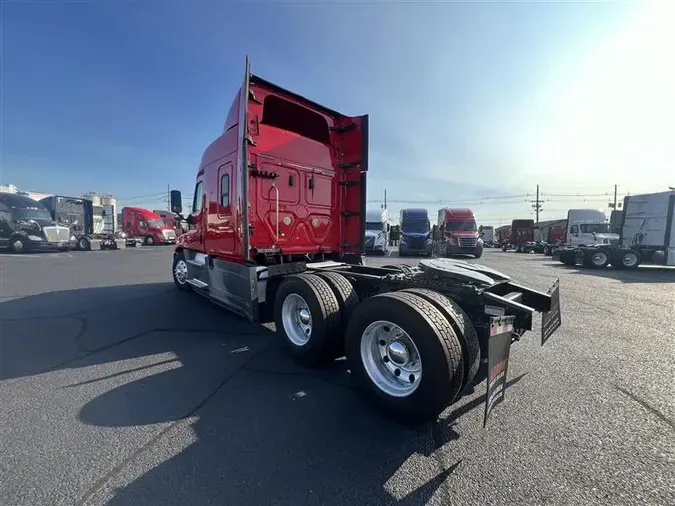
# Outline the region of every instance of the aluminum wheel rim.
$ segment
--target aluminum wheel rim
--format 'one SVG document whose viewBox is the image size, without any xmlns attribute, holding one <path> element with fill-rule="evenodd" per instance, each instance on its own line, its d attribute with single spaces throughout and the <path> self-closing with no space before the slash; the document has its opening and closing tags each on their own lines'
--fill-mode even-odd
<svg viewBox="0 0 675 506">
<path fill-rule="evenodd" d="M 405 330 L 390 321 L 379 320 L 372 323 L 365 329 L 362 335 L 360 346 L 361 359 L 365 369 L 372 382 L 384 393 L 393 397 L 406 397 L 412 394 L 419 386 L 422 375 L 422 365 L 419 352 L 414 342 Z"/>
<path fill-rule="evenodd" d="M 187 282 L 188 274 L 187 263 L 183 260 L 179 260 L 176 264 L 174 271 L 174 275 L 176 280 L 179 284 L 183 285 Z"/>
<path fill-rule="evenodd" d="M 594 264 L 594 265 L 599 266 L 606 264 L 608 258 L 606 253 L 602 252 L 596 252 L 593 256 L 592 260 Z"/>
<path fill-rule="evenodd" d="M 297 346 L 304 346 L 309 342 L 312 331 L 312 316 L 308 305 L 304 298 L 294 292 L 285 297 L 282 307 L 282 323 L 286 334 L 291 342 Z"/>
<path fill-rule="evenodd" d="M 623 255 L 622 260 L 623 265 L 627 267 L 633 267 L 637 262 L 637 255 L 634 253 L 627 253 Z"/>
<path fill-rule="evenodd" d="M 17 252 L 22 252 L 23 250 L 23 243 L 21 240 L 17 240 L 13 242 L 12 246 L 14 251 Z"/>
<path fill-rule="evenodd" d="M 146 240 L 147 244 L 150 245 L 154 243 L 154 239 L 152 237 L 148 237 Z"/>
</svg>

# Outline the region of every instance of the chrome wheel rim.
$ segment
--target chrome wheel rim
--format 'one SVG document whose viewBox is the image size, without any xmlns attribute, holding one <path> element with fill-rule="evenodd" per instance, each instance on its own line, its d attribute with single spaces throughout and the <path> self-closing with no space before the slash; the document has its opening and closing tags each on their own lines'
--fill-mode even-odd
<svg viewBox="0 0 675 506">
<path fill-rule="evenodd" d="M 186 262 L 183 260 L 179 260 L 176 264 L 174 271 L 174 276 L 177 282 L 181 285 L 186 284 L 188 277 L 188 271 Z"/>
<path fill-rule="evenodd" d="M 419 352 L 414 342 L 407 332 L 397 325 L 388 321 L 380 320 L 370 324 L 363 332 L 360 345 L 361 359 L 366 372 L 372 381 L 382 392 L 393 397 L 406 397 L 412 394 L 419 386 L 422 376 L 422 365 Z"/>
<path fill-rule="evenodd" d="M 286 296 L 282 306 L 282 322 L 286 335 L 293 344 L 297 346 L 304 346 L 309 342 L 312 331 L 312 316 L 307 303 L 304 298 L 294 292 Z"/>
<path fill-rule="evenodd" d="M 622 260 L 623 265 L 627 267 L 633 267 L 637 262 L 637 255 L 634 253 L 630 252 L 623 255 Z"/>
<path fill-rule="evenodd" d="M 607 254 L 603 252 L 597 252 L 593 254 L 592 260 L 593 264 L 597 266 L 601 266 L 606 264 L 608 260 Z"/>
</svg>

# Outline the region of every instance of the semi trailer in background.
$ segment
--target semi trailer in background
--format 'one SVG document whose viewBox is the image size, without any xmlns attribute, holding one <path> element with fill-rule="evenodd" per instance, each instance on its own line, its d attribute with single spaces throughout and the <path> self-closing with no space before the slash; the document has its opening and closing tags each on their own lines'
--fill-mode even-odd
<svg viewBox="0 0 675 506">
<path fill-rule="evenodd" d="M 41 203 L 29 197 L 12 193 L 1 192 L 0 197 L 0 248 L 5 248 L 15 253 L 23 253 L 28 251 L 45 250 L 66 250 L 75 246 L 75 238 L 68 227 L 56 222 L 46 207 Z"/>
<path fill-rule="evenodd" d="M 161 244 L 176 244 L 176 234 L 173 228 L 165 224 L 164 220 L 158 215 L 151 210 L 137 207 L 124 207 L 122 210 L 122 229 L 126 236 L 127 245 L 135 245 L 139 243 L 146 245 Z"/>
<path fill-rule="evenodd" d="M 457 255 L 470 255 L 476 258 L 481 258 L 483 251 L 483 242 L 479 235 L 473 210 L 465 208 L 443 208 L 438 211 L 438 219 L 436 231 L 436 237 L 434 237 L 434 251 L 440 256 L 447 257 Z"/>
<path fill-rule="evenodd" d="M 364 244 L 364 251 L 366 254 L 385 255 L 389 253 L 389 237 L 390 223 L 387 210 L 381 209 L 372 209 L 366 211 L 365 221 Z"/>
<path fill-rule="evenodd" d="M 577 265 L 592 268 L 603 268 L 609 266 L 620 269 L 635 269 L 641 264 L 651 264 L 675 266 L 675 222 L 674 218 L 675 200 L 675 190 L 656 193 L 628 196 L 624 198 L 619 234 L 615 239 L 608 233 L 596 234 L 596 244 L 575 246 L 571 245 L 559 248 L 556 255 L 562 263 L 572 266 Z"/>
<path fill-rule="evenodd" d="M 82 251 L 97 250 L 111 250 L 118 249 L 123 245 L 124 241 L 116 236 L 116 215 L 112 206 L 95 205 L 91 200 L 84 198 L 59 195 L 54 195 L 39 200 L 49 211 L 52 217 L 58 224 L 68 227 L 75 243 L 75 248 Z"/>
<path fill-rule="evenodd" d="M 402 209 L 399 216 L 400 229 L 400 236 L 399 255 L 419 255 L 432 256 L 433 250 L 433 242 L 431 232 L 431 228 L 427 209 L 420 208 Z"/>
<path fill-rule="evenodd" d="M 492 248 L 494 245 L 495 238 L 494 231 L 494 226 L 487 226 L 481 225 L 479 228 L 479 234 L 483 242 L 484 247 Z"/>
<path fill-rule="evenodd" d="M 514 249 L 518 253 L 529 253 L 535 250 L 536 243 L 535 245 L 534 235 L 535 229 L 534 220 L 528 219 L 517 219 L 512 221 L 510 229 L 510 237 L 505 237 L 505 241 L 503 241 L 501 245 L 502 251 L 506 251 L 509 249 Z"/>
</svg>

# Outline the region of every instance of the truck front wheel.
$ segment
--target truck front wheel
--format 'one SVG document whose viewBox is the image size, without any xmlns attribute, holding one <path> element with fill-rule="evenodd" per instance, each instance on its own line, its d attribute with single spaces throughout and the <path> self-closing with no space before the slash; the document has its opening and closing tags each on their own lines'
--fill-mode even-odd
<svg viewBox="0 0 675 506">
<path fill-rule="evenodd" d="M 183 251 L 180 252 L 175 254 L 172 269 L 172 273 L 174 282 L 178 289 L 182 291 L 190 291 L 191 289 L 188 283 L 188 268 Z"/>
<path fill-rule="evenodd" d="M 441 312 L 433 304 L 416 294 L 403 292 L 390 292 L 372 297 L 361 303 L 352 314 L 345 336 L 345 346 L 352 376 L 361 393 L 369 399 L 379 409 L 398 422 L 406 424 L 419 424 L 435 419 L 445 408 L 451 404 L 461 390 L 463 382 L 463 361 L 460 343 L 452 327 Z"/>
<path fill-rule="evenodd" d="M 89 251 L 91 248 L 91 244 L 87 238 L 83 236 L 78 239 L 77 246 L 79 250 L 84 251 Z"/>
<path fill-rule="evenodd" d="M 326 363 L 336 358 L 343 347 L 341 313 L 338 300 L 328 283 L 317 275 L 309 274 L 299 274 L 287 277 L 278 288 L 275 299 L 274 316 L 276 331 L 283 336 L 292 354 L 303 364 L 310 366 Z"/>
</svg>

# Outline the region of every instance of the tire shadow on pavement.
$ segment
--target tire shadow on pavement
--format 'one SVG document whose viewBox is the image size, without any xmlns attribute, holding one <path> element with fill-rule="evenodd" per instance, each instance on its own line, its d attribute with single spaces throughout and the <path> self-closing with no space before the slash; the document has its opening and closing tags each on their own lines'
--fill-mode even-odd
<svg viewBox="0 0 675 506">
<path fill-rule="evenodd" d="M 196 295 L 177 292 L 169 283 L 90 288 L 46 293 L 8 300 L 0 304 L 2 329 L 0 379 L 11 388 L 20 381 L 29 384 L 25 394 L 36 392 L 41 402 L 16 405 L 11 430 L 20 430 L 26 420 L 41 418 L 39 426 L 25 428 L 38 447 L 49 442 L 63 463 L 47 477 L 35 473 L 31 487 L 42 492 L 33 504 L 47 504 L 50 494 L 63 493 L 61 484 L 78 482 L 67 502 L 74 505 L 203 504 L 407 504 L 447 503 L 451 500 L 444 484 L 461 461 L 443 462 L 437 447 L 460 436 L 453 431 L 440 442 L 433 424 L 411 430 L 381 417 L 354 393 L 343 360 L 323 370 L 307 370 L 296 364 L 271 332 L 223 310 Z M 83 462 L 92 460 L 107 472 L 82 473 Z M 6 484 L 8 492 L 19 487 L 25 476 Z M 26 454 L 20 464 L 31 467 L 32 454 Z M 67 434 L 55 441 L 52 433 Z"/>
</svg>

